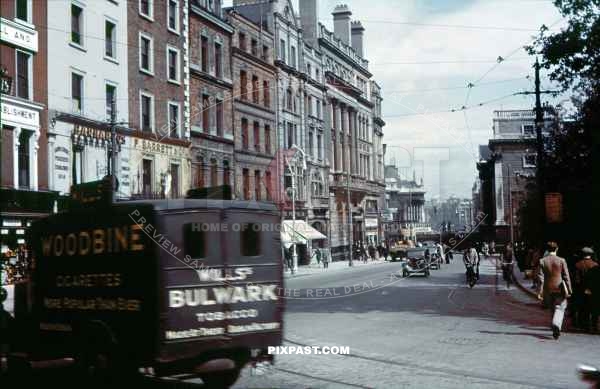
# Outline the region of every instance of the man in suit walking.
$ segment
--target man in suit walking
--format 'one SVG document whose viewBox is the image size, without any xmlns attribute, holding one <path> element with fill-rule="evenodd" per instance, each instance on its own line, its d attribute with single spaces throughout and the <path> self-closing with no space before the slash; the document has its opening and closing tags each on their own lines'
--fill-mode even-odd
<svg viewBox="0 0 600 389">
<path fill-rule="evenodd" d="M 565 259 L 557 256 L 558 246 L 556 242 L 551 241 L 547 243 L 547 249 L 548 255 L 541 259 L 537 277 L 539 286 L 538 298 L 546 303 L 546 305 L 553 308 L 552 330 L 554 339 L 558 339 L 560 335 L 565 312 L 567 305 L 567 300 L 572 293 L 571 281 Z"/>
</svg>

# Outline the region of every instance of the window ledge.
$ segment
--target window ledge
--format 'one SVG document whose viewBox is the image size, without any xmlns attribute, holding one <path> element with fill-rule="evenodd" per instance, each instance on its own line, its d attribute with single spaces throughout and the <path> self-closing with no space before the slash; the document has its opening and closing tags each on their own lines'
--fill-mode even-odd
<svg viewBox="0 0 600 389">
<path fill-rule="evenodd" d="M 167 26 L 167 30 L 172 33 L 179 36 L 181 35 L 180 31 L 178 30 L 173 29 Z"/>
<path fill-rule="evenodd" d="M 74 42 L 70 41 L 69 43 L 69 47 L 70 46 L 83 52 L 87 52 L 87 49 L 84 47 Z"/>
<path fill-rule="evenodd" d="M 154 76 L 154 72 L 141 68 L 139 68 L 139 70 L 140 72 L 150 76 Z"/>
<path fill-rule="evenodd" d="M 109 62 L 113 63 L 117 65 L 119 65 L 119 63 L 117 59 L 115 58 L 104 55 L 103 59 Z"/>
<path fill-rule="evenodd" d="M 168 78 L 167 82 L 173 84 L 180 86 L 181 84 L 181 82 L 177 80 L 169 79 Z"/>
<path fill-rule="evenodd" d="M 153 17 L 142 13 L 143 12 L 138 12 L 139 16 L 151 22 L 154 22 L 154 18 Z"/>
<path fill-rule="evenodd" d="M 27 21 L 14 17 L 13 20 L 14 22 L 24 26 L 30 29 L 35 30 L 35 25 Z"/>
</svg>

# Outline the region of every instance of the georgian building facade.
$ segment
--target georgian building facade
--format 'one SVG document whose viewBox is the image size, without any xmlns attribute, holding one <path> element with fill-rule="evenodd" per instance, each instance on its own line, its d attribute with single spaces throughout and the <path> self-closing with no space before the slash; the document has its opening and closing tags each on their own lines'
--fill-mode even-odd
<svg viewBox="0 0 600 389">
<path fill-rule="evenodd" d="M 235 177 L 236 197 L 241 199 L 261 201 L 274 199 L 277 178 L 272 175 L 272 167 L 277 144 L 276 127 L 276 69 L 273 63 L 274 42 L 272 33 L 267 29 L 247 19 L 231 8 L 227 12 L 227 19 L 234 29 L 231 52 L 234 85 L 233 112 L 235 147 Z"/>
<path fill-rule="evenodd" d="M 233 179 L 234 163 L 233 101 L 236 93 L 233 86 L 231 55 L 231 42 L 234 28 L 226 21 L 220 1 L 192 0 L 190 4 L 189 22 L 190 26 L 190 50 L 189 54 L 190 84 L 189 100 L 191 109 L 190 118 L 192 145 L 192 186 L 198 188 L 221 185 L 233 185 L 235 194 L 235 183 Z"/>
<path fill-rule="evenodd" d="M 131 190 L 131 196 L 135 198 L 179 198 L 190 188 L 191 176 L 191 168 L 189 151 L 190 143 L 190 112 L 188 99 L 189 89 L 188 57 L 187 52 L 189 36 L 188 11 L 188 0 L 138 0 L 127 2 L 128 76 L 129 89 L 128 94 L 129 117 L 128 126 L 131 132 L 130 142 L 126 144 L 130 152 L 128 164 Z"/>
</svg>

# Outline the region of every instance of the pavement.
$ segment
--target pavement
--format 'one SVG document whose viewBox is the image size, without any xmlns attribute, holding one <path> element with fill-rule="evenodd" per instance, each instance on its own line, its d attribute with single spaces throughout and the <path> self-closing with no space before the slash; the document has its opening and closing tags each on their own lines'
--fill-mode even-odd
<svg viewBox="0 0 600 389">
<path fill-rule="evenodd" d="M 342 270 L 351 270 L 373 265 L 386 263 L 386 261 L 382 259 L 377 259 L 375 260 L 370 260 L 365 263 L 361 261 L 354 260 L 352 266 L 350 267 L 347 260 L 330 262 L 328 268 L 324 268 L 323 263 L 318 264 L 314 262 L 308 265 L 299 266 L 296 274 L 292 274 L 288 269 L 284 273 L 284 278 L 293 278 L 329 272 L 336 272 Z"/>
</svg>

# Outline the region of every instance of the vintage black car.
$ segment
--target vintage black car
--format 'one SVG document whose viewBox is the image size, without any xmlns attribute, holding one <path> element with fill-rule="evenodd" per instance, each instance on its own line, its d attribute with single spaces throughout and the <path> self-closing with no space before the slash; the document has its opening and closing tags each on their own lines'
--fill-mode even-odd
<svg viewBox="0 0 600 389">
<path fill-rule="evenodd" d="M 32 225 L 33 252 L 36 264 L 31 285 L 32 295 L 29 314 L 17 316 L 11 351 L 12 366 L 48 359 L 71 358 L 86 371 L 133 372 L 141 367 L 152 368 L 157 377 L 185 373 L 199 375 L 209 387 L 227 387 L 234 383 L 242 367 L 250 361 L 268 358 L 267 347 L 281 345 L 284 303 L 278 292 L 283 286 L 283 273 L 280 248 L 279 215 L 274 205 L 269 203 L 222 200 L 177 199 L 173 200 L 130 201 L 99 208 L 86 208 L 53 215 Z"/>
<path fill-rule="evenodd" d="M 402 272 L 403 277 L 407 277 L 414 274 L 422 274 L 427 277 L 429 277 L 430 273 L 429 261 L 426 259 L 425 254 L 426 248 L 418 247 L 414 248 L 410 248 L 406 249 L 406 257 L 403 263 L 403 267 Z"/>
</svg>

